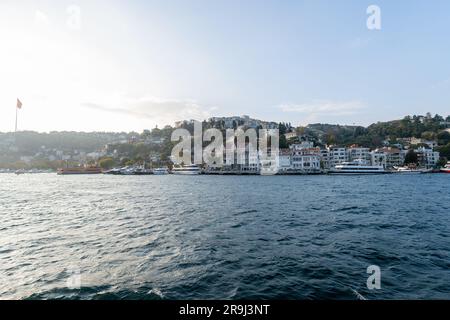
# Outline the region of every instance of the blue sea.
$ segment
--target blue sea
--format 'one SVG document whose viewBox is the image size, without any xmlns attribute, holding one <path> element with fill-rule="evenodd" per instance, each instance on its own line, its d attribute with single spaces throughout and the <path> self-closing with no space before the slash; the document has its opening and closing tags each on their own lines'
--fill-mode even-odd
<svg viewBox="0 0 450 320">
<path fill-rule="evenodd" d="M 361 176 L 177 176 L 59 176 L 52 174 L 20 175 L 0 174 L 0 299 L 337 299 L 450 299 L 450 176 L 441 174 Z M 367 289 L 368 266 L 379 266 L 381 273 L 381 289 Z"/>
</svg>

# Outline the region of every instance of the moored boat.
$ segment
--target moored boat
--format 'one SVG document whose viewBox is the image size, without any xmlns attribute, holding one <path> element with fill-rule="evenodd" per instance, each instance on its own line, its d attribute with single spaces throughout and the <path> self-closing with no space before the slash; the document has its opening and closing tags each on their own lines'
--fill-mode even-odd
<svg viewBox="0 0 450 320">
<path fill-rule="evenodd" d="M 152 170 L 148 169 L 147 169 L 143 166 L 141 167 L 135 168 L 134 171 L 134 175 L 152 175 L 154 174 Z"/>
<path fill-rule="evenodd" d="M 71 168 L 60 168 L 57 170 L 57 174 L 60 175 L 71 175 L 100 174 L 102 173 L 102 169 L 98 167 L 75 167 Z"/>
<path fill-rule="evenodd" d="M 450 173 L 450 161 L 448 162 L 447 163 L 443 168 L 442 167 L 440 171 L 443 173 Z"/>
<path fill-rule="evenodd" d="M 197 175 L 201 174 L 201 170 L 198 166 L 194 165 L 184 165 L 182 166 L 176 166 L 172 169 L 172 173 L 174 174 L 181 175 Z"/>
<path fill-rule="evenodd" d="M 120 175 L 121 173 L 121 169 L 119 168 L 115 168 L 111 169 L 107 171 L 104 172 L 104 174 L 113 175 Z"/>
<path fill-rule="evenodd" d="M 393 171 L 393 173 L 400 174 L 419 174 L 430 173 L 434 170 L 432 169 L 421 168 L 407 167 L 394 167 L 395 171 Z"/>
<path fill-rule="evenodd" d="M 159 168 L 155 168 L 153 171 L 154 175 L 164 175 L 169 174 L 169 171 L 167 167 L 163 167 Z"/>
</svg>

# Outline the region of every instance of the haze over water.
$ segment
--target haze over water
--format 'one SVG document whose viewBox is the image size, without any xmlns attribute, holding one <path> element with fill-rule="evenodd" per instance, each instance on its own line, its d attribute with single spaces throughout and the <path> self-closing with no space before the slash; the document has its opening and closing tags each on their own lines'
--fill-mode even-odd
<svg viewBox="0 0 450 320">
<path fill-rule="evenodd" d="M 354 289 L 368 299 L 450 299 L 450 216 L 449 176 L 440 174 L 406 176 L 398 175 L 366 176 L 280 176 L 270 177 L 248 176 L 58 176 L 54 174 L 24 175 L 0 174 L 0 299 L 12 298 L 133 299 L 357 299 Z M 368 291 L 366 268 L 376 264 L 382 269 L 381 290 Z M 80 279 L 80 288 L 70 287 L 74 275 Z"/>
</svg>

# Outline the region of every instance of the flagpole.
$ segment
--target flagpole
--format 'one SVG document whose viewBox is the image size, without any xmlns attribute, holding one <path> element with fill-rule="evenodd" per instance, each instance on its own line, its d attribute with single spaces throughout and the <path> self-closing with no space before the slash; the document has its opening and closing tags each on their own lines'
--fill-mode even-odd
<svg viewBox="0 0 450 320">
<path fill-rule="evenodd" d="M 15 132 L 17 132 L 17 128 L 18 116 L 18 109 L 16 105 L 16 111 L 15 126 Z"/>
</svg>

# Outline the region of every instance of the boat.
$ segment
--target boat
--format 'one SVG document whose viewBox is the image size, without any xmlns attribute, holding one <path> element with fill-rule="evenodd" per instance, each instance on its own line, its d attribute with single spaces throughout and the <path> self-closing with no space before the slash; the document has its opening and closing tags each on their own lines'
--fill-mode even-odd
<svg viewBox="0 0 450 320">
<path fill-rule="evenodd" d="M 134 175 L 135 173 L 135 168 L 131 167 L 127 167 L 129 166 L 125 167 L 124 167 L 120 169 L 120 174 L 123 175 Z"/>
<path fill-rule="evenodd" d="M 153 171 L 149 169 L 147 169 L 143 166 L 137 167 L 132 167 L 126 166 L 128 167 L 118 168 L 114 168 L 110 170 L 104 172 L 105 174 L 114 175 L 152 175 Z"/>
<path fill-rule="evenodd" d="M 363 160 L 356 160 L 351 162 L 344 162 L 337 165 L 333 168 L 328 171 L 329 174 L 358 175 L 365 174 L 384 174 L 391 173 L 382 166 L 367 165 Z"/>
<path fill-rule="evenodd" d="M 102 173 L 102 169 L 98 167 L 75 167 L 71 168 L 60 168 L 57 170 L 57 174 L 60 175 L 71 175 L 100 174 Z"/>
<path fill-rule="evenodd" d="M 154 175 L 164 175 L 169 174 L 169 171 L 167 167 L 163 167 L 159 168 L 155 168 L 153 171 Z"/>
<path fill-rule="evenodd" d="M 111 169 L 107 171 L 104 172 L 104 174 L 115 175 L 121 175 L 121 169 L 119 168 L 114 168 L 112 169 Z"/>
<path fill-rule="evenodd" d="M 400 174 L 418 174 L 431 173 L 433 169 L 420 168 L 408 167 L 394 167 L 395 171 L 394 169 L 393 173 Z"/>
<path fill-rule="evenodd" d="M 446 173 L 450 173 L 450 160 L 444 167 L 440 169 L 441 172 Z"/>
<path fill-rule="evenodd" d="M 134 169 L 134 175 L 152 175 L 154 174 L 152 170 L 148 169 L 147 169 L 143 166 L 139 167 Z"/>
<path fill-rule="evenodd" d="M 177 166 L 172 169 L 172 173 L 174 174 L 181 175 L 197 175 L 201 174 L 201 168 L 195 165 L 184 165 L 182 166 Z"/>
</svg>

